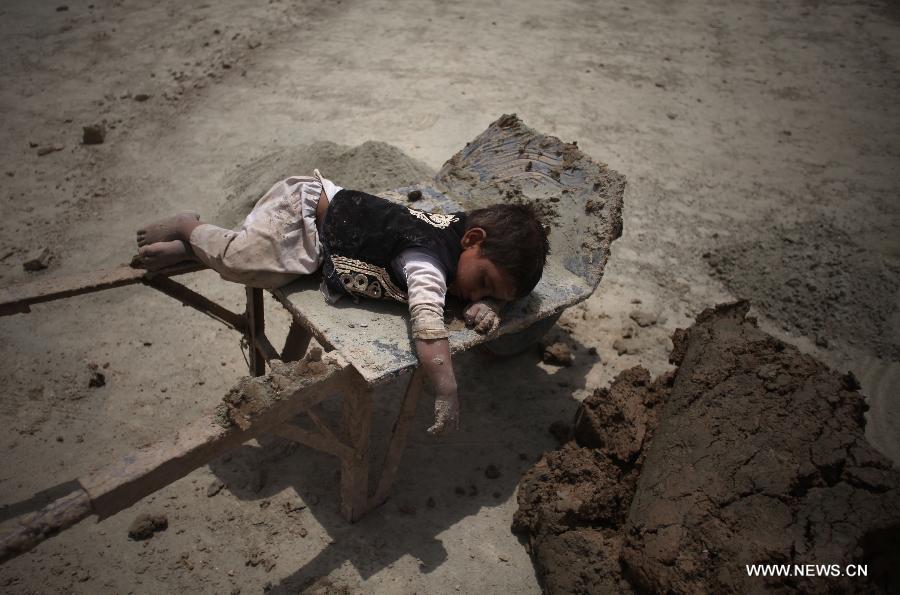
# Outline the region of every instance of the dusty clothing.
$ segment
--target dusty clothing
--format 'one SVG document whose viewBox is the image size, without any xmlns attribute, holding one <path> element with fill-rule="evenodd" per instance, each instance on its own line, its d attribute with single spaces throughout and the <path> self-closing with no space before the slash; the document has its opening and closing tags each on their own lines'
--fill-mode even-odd
<svg viewBox="0 0 900 595">
<path fill-rule="evenodd" d="M 301 275 L 313 273 L 322 266 L 325 251 L 316 226 L 315 215 L 320 194 L 324 191 L 330 203 L 343 188 L 324 178 L 316 171 L 313 177 L 293 176 L 276 184 L 258 201 L 238 230 L 229 230 L 208 224 L 199 225 L 191 234 L 190 243 L 197 258 L 218 272 L 223 279 L 255 287 L 270 289 L 287 284 Z M 431 252 L 416 247 L 400 251 L 383 271 L 388 278 L 393 274 L 398 290 L 410 305 L 412 337 L 420 339 L 435 339 L 448 337 L 443 321 L 443 311 L 447 286 L 446 266 Z M 452 271 L 457 263 L 453 260 Z"/>
<path fill-rule="evenodd" d="M 405 250 L 390 263 L 397 276 L 406 279 L 408 304 L 411 317 L 412 337 L 419 339 L 436 339 L 445 338 L 449 336 L 443 321 L 443 317 L 447 284 L 446 277 L 437 259 L 422 249 L 413 248 Z"/>
<path fill-rule="evenodd" d="M 238 230 L 228 230 L 209 224 L 199 225 L 191 234 L 190 243 L 196 257 L 227 280 L 251 286 L 269 289 L 281 286 L 305 274 L 310 274 L 321 268 L 323 253 L 316 226 L 315 211 L 323 186 L 322 180 L 317 177 L 290 177 L 276 184 L 259 200 Z"/>
</svg>

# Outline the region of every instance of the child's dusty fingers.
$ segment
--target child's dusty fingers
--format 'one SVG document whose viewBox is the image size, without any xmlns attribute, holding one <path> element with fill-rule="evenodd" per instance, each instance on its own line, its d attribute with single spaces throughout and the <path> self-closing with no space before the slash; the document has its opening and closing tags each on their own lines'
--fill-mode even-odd
<svg viewBox="0 0 900 595">
<path fill-rule="evenodd" d="M 438 398 L 435 402 L 434 413 L 435 411 L 435 421 L 433 425 L 426 430 L 430 435 L 440 435 L 444 433 L 449 425 L 452 425 L 452 421 L 455 413 L 453 403 L 442 398 Z"/>
<path fill-rule="evenodd" d="M 487 334 L 494 331 L 498 325 L 498 317 L 491 312 L 490 315 L 485 317 L 479 324 L 477 328 L 477 331 L 482 334 Z"/>
<path fill-rule="evenodd" d="M 426 429 L 426 432 L 431 435 L 436 436 L 444 435 L 450 428 L 454 428 L 458 429 L 459 423 L 458 416 L 455 418 L 447 418 L 437 419 L 430 427 Z"/>
<path fill-rule="evenodd" d="M 487 334 L 491 334 L 495 332 L 499 328 L 500 324 L 500 320 L 499 316 L 494 316 L 491 320 L 491 324 Z"/>
<path fill-rule="evenodd" d="M 449 413 L 449 418 L 447 424 L 448 427 L 458 431 L 460 422 L 460 410 L 457 402 L 457 404 L 451 410 Z"/>
</svg>

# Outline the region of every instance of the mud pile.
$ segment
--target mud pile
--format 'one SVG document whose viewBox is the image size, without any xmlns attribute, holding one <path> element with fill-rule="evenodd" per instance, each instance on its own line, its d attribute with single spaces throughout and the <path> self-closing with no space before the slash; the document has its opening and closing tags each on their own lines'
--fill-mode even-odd
<svg viewBox="0 0 900 595">
<path fill-rule="evenodd" d="M 574 438 L 555 451 L 548 453 L 523 477 L 518 494 L 519 509 L 514 516 L 513 531 L 529 536 L 532 556 L 547 590 L 560 593 L 617 592 L 627 593 L 633 591 L 619 570 L 619 560 L 629 508 L 644 459 L 645 446 L 656 424 L 656 407 L 667 393 L 671 375 L 665 375 L 651 383 L 649 374 L 643 367 L 635 367 L 621 373 L 609 388 L 598 390 L 584 401 L 577 414 L 572 431 Z"/>
<path fill-rule="evenodd" d="M 578 412 L 571 442 L 546 456 L 523 477 L 513 529 L 526 536 L 540 576 L 549 592 L 751 592 L 770 590 L 789 592 L 894 592 L 900 583 L 900 552 L 892 544 L 900 542 L 900 474 L 864 440 L 864 400 L 852 375 L 839 375 L 812 358 L 758 330 L 755 320 L 747 317 L 747 301 L 705 310 L 690 329 L 675 331 L 671 361 L 680 367 L 653 382 L 640 366 L 621 373 L 607 391 L 597 391 Z M 749 577 L 746 564 L 784 564 L 867 565 L 868 577 Z"/>
</svg>

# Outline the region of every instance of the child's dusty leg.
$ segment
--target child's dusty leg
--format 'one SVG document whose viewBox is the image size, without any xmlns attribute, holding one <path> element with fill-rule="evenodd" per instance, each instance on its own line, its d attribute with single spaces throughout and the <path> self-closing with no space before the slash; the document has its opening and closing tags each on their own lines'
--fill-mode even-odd
<svg viewBox="0 0 900 595">
<path fill-rule="evenodd" d="M 257 288 L 270 289 L 282 286 L 298 278 L 300 273 L 277 270 L 279 254 L 268 237 L 256 231 L 244 229 L 237 231 L 229 230 L 197 221 L 182 223 L 181 228 L 188 238 L 186 243 L 194 258 L 219 273 L 223 279 Z"/>
<path fill-rule="evenodd" d="M 143 246 L 139 250 L 139 255 L 140 265 L 149 270 L 158 270 L 185 261 L 194 260 L 194 256 L 188 244 L 180 240 L 171 240 L 173 241 L 158 242 Z"/>
<path fill-rule="evenodd" d="M 183 212 L 154 222 L 146 225 L 137 230 L 136 239 L 139 247 L 147 246 L 156 243 L 180 240 L 189 243 L 191 231 L 199 224 L 199 214 L 192 212 Z"/>
</svg>

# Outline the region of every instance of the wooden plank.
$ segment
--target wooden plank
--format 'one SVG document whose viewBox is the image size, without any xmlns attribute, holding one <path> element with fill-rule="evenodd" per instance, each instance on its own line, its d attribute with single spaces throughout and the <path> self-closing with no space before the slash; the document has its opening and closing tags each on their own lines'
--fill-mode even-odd
<svg viewBox="0 0 900 595">
<path fill-rule="evenodd" d="M 407 443 L 408 436 L 416 411 L 418 402 L 424 390 L 425 382 L 425 373 L 420 366 L 414 370 L 410 379 L 396 420 L 394 424 L 387 452 L 385 456 L 382 473 L 375 493 L 370 501 L 369 509 L 381 505 L 387 498 L 391 487 L 396 477 L 401 459 Z"/>
<path fill-rule="evenodd" d="M 312 448 L 335 456 L 343 460 L 352 458 L 354 453 L 352 449 L 335 438 L 329 438 L 319 433 L 308 431 L 288 423 L 277 427 L 272 432 L 274 435 L 303 444 Z"/>
<path fill-rule="evenodd" d="M 281 357 L 282 361 L 287 362 L 295 361 L 301 359 L 307 351 L 312 335 L 298 320 L 292 317 L 291 321 L 291 325 L 283 347 Z"/>
<path fill-rule="evenodd" d="M 312 420 L 319 432 L 327 438 L 334 440 L 339 440 L 337 436 L 328 424 L 324 421 L 322 413 L 318 406 L 310 406 L 305 412 L 308 417 Z"/>
<path fill-rule="evenodd" d="M 261 334 L 254 337 L 255 345 L 258 351 L 262 352 L 265 363 L 274 360 L 281 360 L 280 356 L 265 334 Z"/>
<path fill-rule="evenodd" d="M 183 304 L 194 308 L 202 312 L 240 332 L 246 332 L 247 322 L 245 316 L 232 312 L 202 295 L 177 282 L 165 277 L 156 277 L 144 280 L 145 284 L 179 301 Z"/>
<path fill-rule="evenodd" d="M 355 390 L 345 393 L 342 402 L 343 429 L 345 434 L 345 440 L 353 450 L 352 456 L 341 460 L 341 513 L 348 521 L 353 522 L 362 517 L 368 509 L 368 490 L 369 450 L 372 416 L 372 405 L 371 390 L 366 386 L 360 386 Z"/>
<path fill-rule="evenodd" d="M 185 263 L 154 272 L 128 266 L 52 277 L 24 283 L 0 289 L 0 316 L 29 312 L 31 305 L 143 282 L 147 279 L 165 277 L 202 270 L 205 266 L 198 263 Z"/>
<path fill-rule="evenodd" d="M 5 527 L 0 535 L 0 564 L 30 550 L 46 539 L 72 526 L 93 513 L 90 498 L 83 489 L 78 489 L 54 501 L 39 511 L 20 516 L 10 527 Z"/>
<path fill-rule="evenodd" d="M 272 430 L 330 394 L 356 391 L 359 380 L 353 369 L 337 354 L 326 354 L 316 372 L 300 378 L 276 371 L 267 377 L 243 379 L 228 395 L 216 414 L 204 416 L 172 436 L 128 456 L 116 463 L 82 478 L 80 482 L 90 496 L 95 513 L 102 519 L 127 508 L 147 495 L 171 483 L 242 443 Z"/>
<path fill-rule="evenodd" d="M 246 310 L 247 332 L 250 356 L 249 362 L 251 375 L 260 376 L 266 373 L 266 358 L 258 343 L 257 338 L 264 335 L 264 307 L 262 290 L 257 288 L 245 286 L 247 301 Z"/>
</svg>

